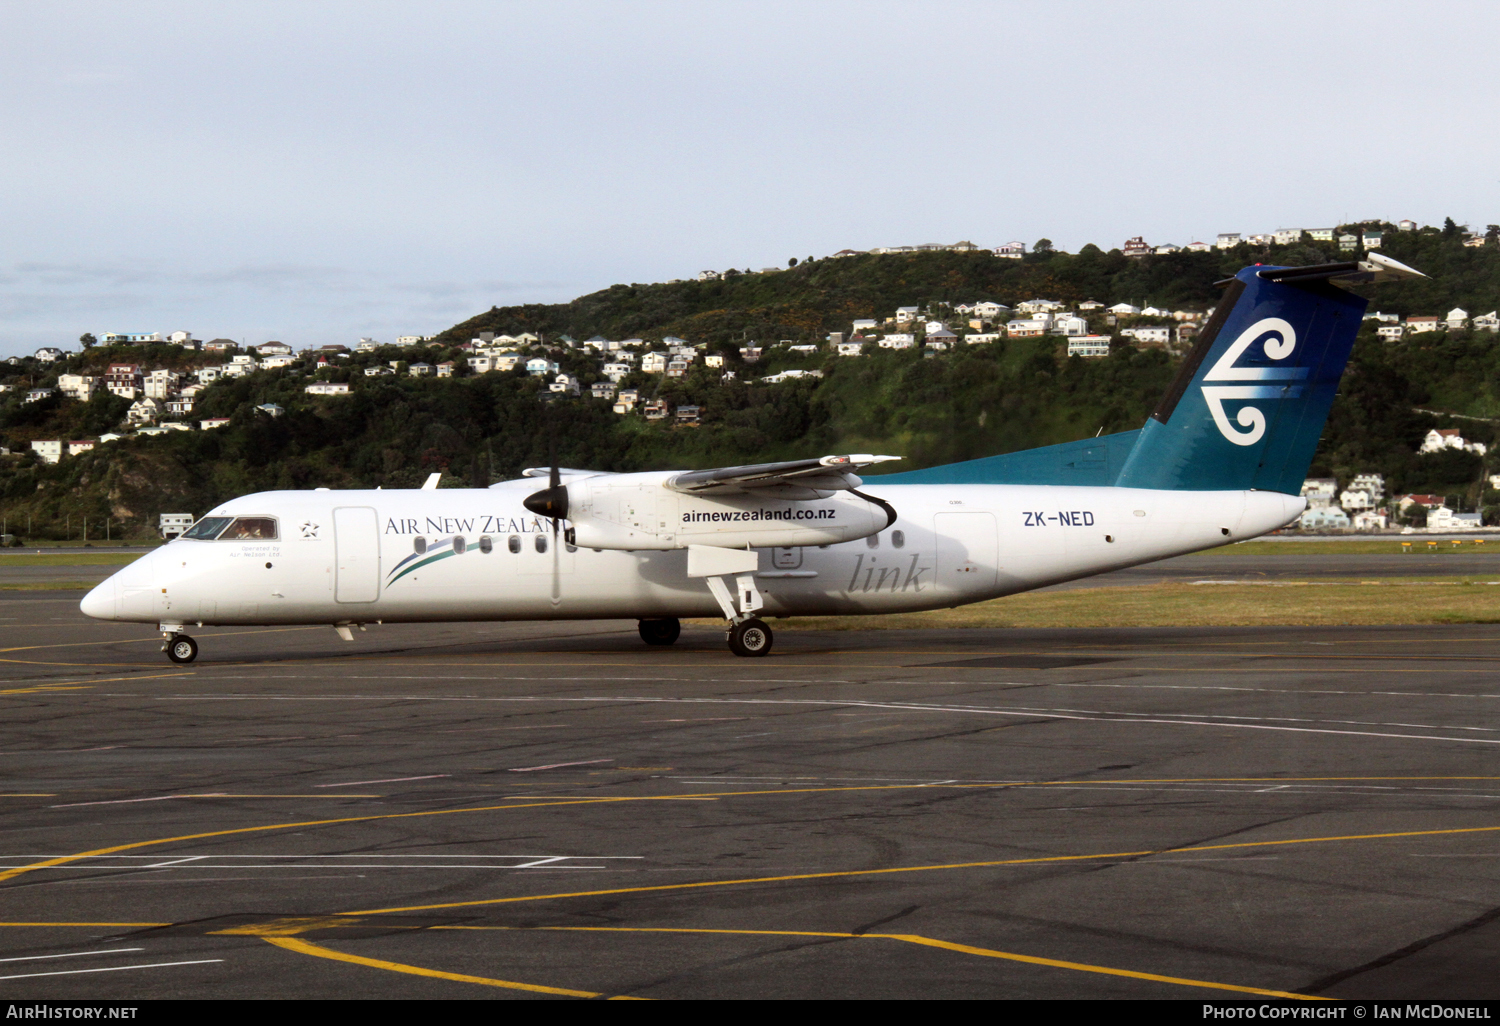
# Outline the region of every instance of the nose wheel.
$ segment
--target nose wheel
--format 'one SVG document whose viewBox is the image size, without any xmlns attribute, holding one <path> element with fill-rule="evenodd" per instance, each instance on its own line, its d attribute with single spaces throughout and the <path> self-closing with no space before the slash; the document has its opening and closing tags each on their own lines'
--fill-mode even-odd
<svg viewBox="0 0 1500 1026">
<path fill-rule="evenodd" d="M 174 634 L 167 639 L 164 645 L 164 650 L 171 661 L 178 664 L 190 663 L 196 659 L 198 652 L 198 646 L 195 640 L 184 634 Z"/>
<path fill-rule="evenodd" d="M 730 628 L 727 639 L 729 648 L 735 655 L 743 657 L 757 657 L 767 655 L 772 647 L 773 637 L 771 629 L 760 619 L 753 618 L 733 624 Z"/>
</svg>

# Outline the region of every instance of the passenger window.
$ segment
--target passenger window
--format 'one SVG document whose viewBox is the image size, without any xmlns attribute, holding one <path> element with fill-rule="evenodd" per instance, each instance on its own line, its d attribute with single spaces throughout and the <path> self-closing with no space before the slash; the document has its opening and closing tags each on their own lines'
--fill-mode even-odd
<svg viewBox="0 0 1500 1026">
<path fill-rule="evenodd" d="M 218 540 L 276 540 L 278 536 L 277 531 L 277 522 L 274 518 L 264 517 L 239 517 L 219 536 Z"/>
<path fill-rule="evenodd" d="M 905 538 L 903 531 L 897 530 L 891 533 L 891 543 L 894 548 L 900 548 L 904 547 Z"/>
<path fill-rule="evenodd" d="M 545 534 L 537 534 L 534 540 L 535 551 L 539 553 L 545 553 L 548 548 L 547 538 Z"/>
<path fill-rule="evenodd" d="M 465 538 L 461 536 L 455 536 L 452 542 L 453 551 L 458 554 L 463 554 L 467 548 L 467 543 Z"/>
<path fill-rule="evenodd" d="M 427 547 L 426 537 L 418 536 L 413 538 L 413 544 L 414 552 L 419 555 L 425 554 Z"/>
<path fill-rule="evenodd" d="M 479 542 L 479 548 L 482 553 L 488 554 L 493 551 L 493 543 L 491 537 L 487 535 L 482 535 Z"/>
<path fill-rule="evenodd" d="M 185 538 L 204 540 L 211 540 L 230 523 L 232 518 L 226 517 L 206 517 L 201 519 L 181 536 Z"/>
<path fill-rule="evenodd" d="M 513 535 L 509 537 L 508 544 L 509 551 L 512 553 L 520 553 L 522 550 L 522 542 L 519 536 Z"/>
<path fill-rule="evenodd" d="M 868 547 L 874 549 L 879 547 L 879 534 L 874 534 L 866 537 L 866 542 Z"/>
</svg>

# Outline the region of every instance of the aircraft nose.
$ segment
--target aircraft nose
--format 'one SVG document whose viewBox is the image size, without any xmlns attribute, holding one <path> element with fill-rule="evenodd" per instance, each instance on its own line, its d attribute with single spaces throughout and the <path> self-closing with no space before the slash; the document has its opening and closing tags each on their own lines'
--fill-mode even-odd
<svg viewBox="0 0 1500 1026">
<path fill-rule="evenodd" d="M 115 619 L 118 611 L 118 584 L 113 576 L 91 590 L 80 603 L 80 610 L 87 616 L 98 619 Z"/>
</svg>

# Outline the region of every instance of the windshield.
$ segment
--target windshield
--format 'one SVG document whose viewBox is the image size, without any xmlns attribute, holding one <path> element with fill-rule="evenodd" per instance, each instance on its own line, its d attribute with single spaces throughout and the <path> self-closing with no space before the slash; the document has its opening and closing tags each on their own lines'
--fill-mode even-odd
<svg viewBox="0 0 1500 1026">
<path fill-rule="evenodd" d="M 240 517 L 235 519 L 232 525 L 220 535 L 218 540 L 277 540 L 277 522 L 274 518 L 264 517 Z"/>
<path fill-rule="evenodd" d="M 205 517 L 199 521 L 181 536 L 184 538 L 206 540 L 212 540 L 233 518 L 225 517 Z"/>
</svg>

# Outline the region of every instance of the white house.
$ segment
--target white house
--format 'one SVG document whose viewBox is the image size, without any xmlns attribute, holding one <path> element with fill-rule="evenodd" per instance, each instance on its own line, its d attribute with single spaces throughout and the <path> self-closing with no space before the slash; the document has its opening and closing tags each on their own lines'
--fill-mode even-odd
<svg viewBox="0 0 1500 1026">
<path fill-rule="evenodd" d="M 364 376 L 369 377 L 393 376 L 395 372 L 390 366 L 377 365 L 364 368 Z"/>
<path fill-rule="evenodd" d="M 1383 242 L 1383 233 L 1379 232 L 1366 232 L 1362 234 L 1362 243 L 1365 249 L 1381 249 Z"/>
<path fill-rule="evenodd" d="M 576 378 L 565 373 L 558 373 L 549 386 L 549 390 L 554 393 L 580 395 L 580 387 Z"/>
<path fill-rule="evenodd" d="M 99 377 L 86 375 L 63 374 L 58 377 L 58 390 L 65 395 L 80 401 L 87 401 L 98 389 L 101 383 Z"/>
<path fill-rule="evenodd" d="M 994 254 L 998 257 L 1010 259 L 1021 259 L 1025 254 L 1027 246 L 1023 243 L 1018 241 L 1014 241 L 998 247 L 993 250 Z"/>
<path fill-rule="evenodd" d="M 904 349 L 911 348 L 914 343 L 914 335 L 909 333 L 894 333 L 884 335 L 878 342 L 879 348 L 894 349 Z"/>
<path fill-rule="evenodd" d="M 1300 494 L 1307 499 L 1310 508 L 1324 508 L 1332 505 L 1334 498 L 1337 493 L 1337 480 L 1333 478 L 1312 478 L 1304 480 Z"/>
<path fill-rule="evenodd" d="M 615 398 L 616 390 L 616 385 L 611 382 L 596 382 L 591 385 L 591 397 L 595 399 L 612 400 Z"/>
<path fill-rule="evenodd" d="M 1079 304 L 1077 308 L 1082 312 L 1089 312 L 1095 310 L 1103 309 L 1105 304 L 1091 298 Z"/>
<path fill-rule="evenodd" d="M 1224 250 L 1237 246 L 1241 241 L 1241 233 L 1219 233 L 1215 244 L 1217 249 Z"/>
<path fill-rule="evenodd" d="M 544 376 L 557 373 L 559 369 L 558 363 L 542 357 L 531 358 L 526 363 L 526 369 L 529 376 Z"/>
<path fill-rule="evenodd" d="M 1119 333 L 1125 337 L 1132 337 L 1138 344 L 1149 345 L 1165 345 L 1169 343 L 1172 329 L 1167 326 L 1139 326 L 1124 329 Z"/>
<path fill-rule="evenodd" d="M 919 308 L 915 306 L 897 307 L 894 320 L 899 324 L 909 323 L 916 320 L 919 315 Z"/>
<path fill-rule="evenodd" d="M 998 332 L 973 332 L 964 336 L 964 341 L 968 344 L 973 345 L 997 342 L 1001 337 Z"/>
<path fill-rule="evenodd" d="M 1468 320 L 1468 312 L 1461 308 L 1456 307 L 1449 311 L 1445 318 L 1446 326 L 1451 330 L 1455 330 L 1463 328 Z"/>
<path fill-rule="evenodd" d="M 1404 232 L 1417 230 L 1418 226 L 1417 222 L 1409 219 L 1404 219 L 1398 223 L 1398 229 Z"/>
<path fill-rule="evenodd" d="M 160 413 L 160 407 L 157 401 L 151 398 L 143 398 L 136 401 L 129 409 L 126 416 L 127 423 L 140 424 L 156 421 Z"/>
<path fill-rule="evenodd" d="M 211 418 L 200 420 L 200 430 L 210 430 L 227 426 L 230 422 L 230 418 L 224 417 L 218 418 Z"/>
<path fill-rule="evenodd" d="M 867 319 L 855 319 L 852 323 L 852 334 L 858 334 L 864 331 L 873 331 L 877 325 L 876 319 L 865 318 Z"/>
<path fill-rule="evenodd" d="M 29 389 L 26 396 L 22 404 L 42 401 L 55 393 L 55 389 L 48 387 Z"/>
<path fill-rule="evenodd" d="M 1107 308 L 1106 312 L 1117 317 L 1122 316 L 1132 316 L 1140 314 L 1140 308 L 1128 303 L 1122 302 Z"/>
<path fill-rule="evenodd" d="M 1406 325 L 1407 330 L 1413 334 L 1429 332 L 1438 330 L 1444 325 L 1438 316 L 1422 316 L 1412 316 L 1407 318 Z"/>
<path fill-rule="evenodd" d="M 1482 455 L 1488 450 L 1484 443 L 1470 443 L 1463 438 L 1459 429 L 1432 429 L 1425 437 L 1418 453 L 1431 453 L 1451 449 L 1474 452 Z"/>
<path fill-rule="evenodd" d="M 1382 325 L 1376 329 L 1377 336 L 1388 342 L 1398 341 L 1404 336 L 1405 328 L 1401 325 Z"/>
<path fill-rule="evenodd" d="M 425 362 L 416 362 L 408 365 L 407 370 L 408 375 L 413 376 L 430 376 L 433 371 L 433 367 Z"/>
<path fill-rule="evenodd" d="M 1009 311 L 1009 307 L 1004 304 L 990 301 L 983 301 L 974 304 L 972 312 L 978 317 L 986 319 L 993 319 Z"/>
<path fill-rule="evenodd" d="M 1299 527 L 1304 530 L 1348 529 L 1351 525 L 1350 519 L 1344 511 L 1335 505 L 1307 509 L 1299 519 Z"/>
<path fill-rule="evenodd" d="M 1029 315 L 1041 313 L 1046 313 L 1063 309 L 1064 304 L 1059 301 L 1040 298 L 1034 298 L 1017 304 L 1016 312 Z"/>
<path fill-rule="evenodd" d="M 856 357 L 862 354 L 863 343 L 850 341 L 838 343 L 835 348 L 838 356 Z"/>
<path fill-rule="evenodd" d="M 350 390 L 348 382 L 319 382 L 305 386 L 304 393 L 314 395 L 348 395 Z M 449 363 L 450 375 L 452 365 Z"/>
<path fill-rule="evenodd" d="M 31 450 L 37 453 L 44 463 L 55 464 L 60 461 L 63 451 L 63 442 L 59 440 L 35 440 L 30 443 Z"/>
<path fill-rule="evenodd" d="M 1355 531 L 1363 531 L 1386 530 L 1389 526 L 1389 515 L 1384 509 L 1374 509 L 1357 512 L 1352 520 Z"/>
<path fill-rule="evenodd" d="M 165 369 L 156 369 L 144 376 L 143 389 L 146 397 L 160 400 L 164 400 L 177 391 L 182 376 L 176 372 Z"/>
<path fill-rule="evenodd" d="M 654 351 L 643 354 L 641 361 L 641 370 L 646 373 L 655 374 L 665 373 L 668 361 L 666 353 Z"/>
<path fill-rule="evenodd" d="M 704 359 L 705 366 L 709 368 L 722 368 L 724 365 L 724 356 L 720 353 L 707 354 Z"/>
<path fill-rule="evenodd" d="M 67 454 L 70 456 L 77 455 L 92 450 L 97 443 L 93 440 L 89 439 L 87 440 L 72 440 L 67 443 Z"/>
<path fill-rule="evenodd" d="M 259 356 L 289 356 L 293 354 L 294 350 L 290 345 L 277 341 L 270 341 L 254 348 Z"/>
<path fill-rule="evenodd" d="M 946 326 L 942 321 L 934 320 L 930 320 L 924 323 L 924 332 L 928 335 L 941 331 L 946 330 Z"/>
<path fill-rule="evenodd" d="M 1472 325 L 1475 330 L 1485 330 L 1493 333 L 1500 332 L 1500 315 L 1497 315 L 1497 311 L 1490 312 L 1473 318 Z"/>
<path fill-rule="evenodd" d="M 1046 319 L 1014 319 L 1006 323 L 1005 327 L 1008 337 L 1014 338 L 1040 336 L 1045 334 L 1050 326 L 1050 318 Z"/>
<path fill-rule="evenodd" d="M 1320 228 L 1318 229 L 1308 229 L 1307 233 L 1314 242 L 1330 242 L 1334 241 L 1335 229 L 1331 228 Z"/>
<path fill-rule="evenodd" d="M 1068 337 L 1088 335 L 1088 326 L 1087 321 L 1080 317 L 1074 316 L 1064 316 L 1054 319 L 1050 329 L 1051 334 Z"/>
<path fill-rule="evenodd" d="M 1300 241 L 1302 230 L 1299 228 L 1295 229 L 1283 229 L 1275 231 L 1272 235 L 1274 243 L 1278 245 L 1290 245 L 1295 244 Z"/>
<path fill-rule="evenodd" d="M 1086 358 L 1105 357 L 1109 355 L 1111 341 L 1109 336 L 1099 335 L 1083 335 L 1070 338 L 1068 344 L 1068 356 L 1077 356 Z"/>
</svg>

